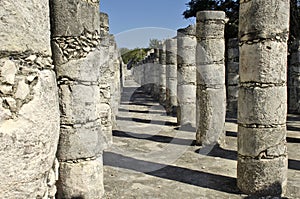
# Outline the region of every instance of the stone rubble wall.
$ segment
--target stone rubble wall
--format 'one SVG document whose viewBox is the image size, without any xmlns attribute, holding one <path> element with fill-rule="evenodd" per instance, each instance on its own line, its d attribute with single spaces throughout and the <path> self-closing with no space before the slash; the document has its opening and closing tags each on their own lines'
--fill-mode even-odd
<svg viewBox="0 0 300 199">
<path fill-rule="evenodd" d="M 34 198 L 54 198 L 56 191 L 55 183 L 57 179 L 58 165 L 55 157 L 59 136 L 59 108 L 58 93 L 55 73 L 51 57 L 50 34 L 49 1 L 43 0 L 32 0 L 30 4 L 25 1 L 18 1 L 2 0 L 0 8 L 1 17 L 0 24 L 0 30 L 1 34 L 0 41 L 0 147 L 0 168 L 1 166 L 0 198 L 13 199 L 17 198 L 21 199 Z"/>
<path fill-rule="evenodd" d="M 238 99 L 239 81 L 239 43 L 237 38 L 231 38 L 233 39 L 229 39 L 227 46 L 228 47 L 227 56 L 227 71 L 226 75 L 227 83 L 227 116 L 230 117 L 236 118 L 237 116 L 237 103 Z"/>
</svg>

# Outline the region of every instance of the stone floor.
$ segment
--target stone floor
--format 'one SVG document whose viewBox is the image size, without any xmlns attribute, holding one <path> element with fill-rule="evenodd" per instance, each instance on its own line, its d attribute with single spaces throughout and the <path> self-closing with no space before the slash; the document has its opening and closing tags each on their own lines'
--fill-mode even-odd
<svg viewBox="0 0 300 199">
<path fill-rule="evenodd" d="M 171 198 L 184 199 L 231 199 L 250 198 L 240 193 L 236 186 L 236 166 L 237 146 L 236 142 L 237 130 L 236 119 L 227 119 L 226 126 L 226 145 L 221 148 L 202 148 L 194 145 L 194 129 L 187 127 L 183 129 L 177 126 L 175 117 L 167 116 L 164 108 L 161 106 L 149 96 L 143 93 L 135 82 L 128 80 L 122 96 L 122 100 L 118 117 L 118 130 L 113 132 L 113 146 L 104 153 L 104 179 L 106 193 L 104 198 L 109 199 L 147 199 L 162 198 L 167 199 Z M 288 131 L 289 168 L 288 175 L 289 177 L 287 198 L 295 199 L 300 197 L 300 116 L 293 115 L 289 115 L 288 120 Z"/>
</svg>

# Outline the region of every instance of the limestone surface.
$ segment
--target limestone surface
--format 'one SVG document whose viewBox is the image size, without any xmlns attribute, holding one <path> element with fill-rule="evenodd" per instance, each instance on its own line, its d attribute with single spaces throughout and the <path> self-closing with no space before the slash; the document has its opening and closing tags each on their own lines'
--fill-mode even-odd
<svg viewBox="0 0 300 199">
<path fill-rule="evenodd" d="M 0 93 L 0 156 L 2 160 L 0 164 L 2 171 L 0 175 L 2 179 L 0 183 L 0 198 L 36 198 L 48 195 L 48 186 L 46 182 L 50 171 L 54 162 L 59 136 L 59 121 L 58 94 L 55 73 L 50 70 L 39 70 L 26 67 L 28 74 L 20 71 L 21 67 L 20 62 L 16 61 L 12 62 L 7 59 L 0 59 L 0 66 L 8 62 L 16 68 L 17 73 L 11 90 L 5 94 Z M 22 94 L 17 90 L 26 87 L 26 90 L 22 90 Z M 29 75 L 34 75 L 34 81 Z M 0 86 L 4 83 L 0 81 Z M 51 187 L 56 185 L 52 184 Z"/>
<path fill-rule="evenodd" d="M 197 42 L 195 32 L 195 26 L 191 25 L 186 28 L 177 30 L 177 93 L 178 101 L 177 116 L 178 124 L 196 126 L 196 48 Z"/>
<path fill-rule="evenodd" d="M 1 12 L 0 27 L 1 32 L 0 35 L 0 41 L 1 43 L 0 52 L 6 52 L 6 55 L 10 55 L 10 52 L 16 53 L 17 52 L 24 52 L 26 51 L 44 54 L 45 55 L 51 55 L 50 40 L 50 30 L 49 7 L 49 1 L 44 1 L 34 0 L 29 3 L 28 2 L 20 1 L 3 0 L 1 3 L 0 14 Z"/>
<path fill-rule="evenodd" d="M 285 125 L 286 121 L 287 107 L 286 69 L 287 63 L 287 42 L 289 26 L 289 2 L 282 0 L 272 0 L 268 2 L 260 0 L 254 0 L 250 1 L 240 1 L 239 38 L 240 44 L 240 84 L 238 102 L 238 121 L 239 125 L 238 146 L 237 185 L 243 193 L 259 196 L 280 196 L 286 193 L 287 175 L 286 131 Z"/>
<path fill-rule="evenodd" d="M 178 39 L 175 38 L 171 39 L 167 39 L 166 42 L 166 84 L 167 90 L 166 97 L 166 104 L 167 112 L 170 113 L 174 114 L 176 113 L 177 105 L 177 40 Z"/>
<path fill-rule="evenodd" d="M 196 30 L 197 40 L 197 49 L 196 53 L 197 67 L 197 112 L 196 119 L 197 124 L 196 143 L 204 145 L 209 145 L 222 144 L 224 136 L 224 129 L 226 110 L 226 99 L 225 76 L 225 51 L 224 30 L 226 21 L 224 12 L 220 11 L 201 11 L 197 13 L 197 26 Z"/>
</svg>

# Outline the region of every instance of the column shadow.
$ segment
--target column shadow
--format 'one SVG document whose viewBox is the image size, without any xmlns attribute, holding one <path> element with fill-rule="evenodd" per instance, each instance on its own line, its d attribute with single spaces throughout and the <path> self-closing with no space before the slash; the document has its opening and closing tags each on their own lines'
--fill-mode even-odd
<svg viewBox="0 0 300 199">
<path fill-rule="evenodd" d="M 237 159 L 237 151 L 224 149 L 217 145 L 215 145 L 212 149 L 207 155 L 208 156 L 214 157 L 218 157 L 224 159 L 232 160 L 236 161 Z M 199 154 L 201 153 L 201 147 L 199 150 L 198 148 L 195 152 Z"/>
<path fill-rule="evenodd" d="M 104 165 L 132 170 L 143 173 L 160 178 L 167 179 L 192 185 L 224 192 L 229 193 L 237 194 L 241 194 L 241 193 L 236 186 L 236 178 L 221 175 L 213 174 L 181 167 L 151 162 L 137 159 L 125 156 L 111 152 L 104 152 Z"/>
<path fill-rule="evenodd" d="M 296 170 L 300 170 L 300 161 L 298 160 L 289 159 L 288 162 L 288 168 L 291 169 Z"/>
<path fill-rule="evenodd" d="M 120 131 L 117 130 L 113 131 L 113 136 L 118 137 L 126 138 L 130 138 L 140 140 L 145 140 L 157 142 L 162 143 L 167 143 L 181 145 L 193 146 L 195 144 L 195 140 L 190 139 L 176 138 L 168 136 L 160 135 L 143 134 L 128 132 Z"/>
<path fill-rule="evenodd" d="M 117 116 L 117 120 L 126 121 L 132 121 L 141 123 L 150 124 L 150 123 L 153 124 L 157 125 L 170 126 L 177 126 L 177 123 L 175 122 L 165 121 L 159 120 L 155 120 L 143 119 L 131 117 L 125 117 Z"/>
</svg>

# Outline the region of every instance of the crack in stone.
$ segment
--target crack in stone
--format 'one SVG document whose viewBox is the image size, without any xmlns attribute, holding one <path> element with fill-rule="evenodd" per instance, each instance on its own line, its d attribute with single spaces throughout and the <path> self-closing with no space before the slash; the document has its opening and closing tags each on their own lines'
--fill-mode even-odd
<svg viewBox="0 0 300 199">
<path fill-rule="evenodd" d="M 98 122 L 103 118 L 100 117 L 98 118 L 97 118 L 93 120 L 86 120 L 86 122 L 82 123 L 79 122 L 75 123 L 69 123 L 71 122 L 67 123 L 63 122 L 64 119 L 62 119 L 61 123 L 61 127 L 69 127 L 76 128 L 76 125 L 79 125 L 84 126 L 90 124 L 94 124 Z M 94 127 L 96 127 L 99 125 L 94 125 Z M 64 118 L 62 115 L 61 118 Z"/>
<path fill-rule="evenodd" d="M 245 33 L 239 36 L 239 45 L 241 46 L 245 44 L 250 45 L 260 43 L 266 41 L 274 41 L 286 43 L 288 39 L 289 31 L 285 30 L 287 31 L 285 31 L 281 33 L 272 34 L 263 32 L 257 32 Z"/>
<path fill-rule="evenodd" d="M 246 159 L 253 159 L 257 160 L 268 159 L 273 159 L 282 157 L 286 157 L 287 155 L 287 149 L 288 148 L 284 147 L 285 148 L 283 153 L 277 155 L 273 155 L 269 154 L 271 149 L 281 145 L 285 145 L 285 142 L 281 142 L 273 146 L 271 146 L 266 149 L 262 151 L 256 156 L 247 156 L 239 154 L 238 153 L 239 158 Z"/>
<path fill-rule="evenodd" d="M 59 159 L 59 162 L 64 163 L 74 164 L 79 163 L 86 162 L 90 161 L 95 160 L 100 157 L 101 157 L 102 153 L 99 153 L 94 156 L 82 158 L 73 159 L 69 159 L 63 160 Z"/>
<path fill-rule="evenodd" d="M 238 125 L 242 127 L 249 128 L 282 128 L 286 127 L 286 126 L 285 122 L 284 124 L 272 124 L 268 125 L 256 124 L 252 123 L 254 124 L 243 124 L 238 122 Z"/>
<path fill-rule="evenodd" d="M 286 86 L 286 82 L 284 81 L 280 82 L 282 83 L 274 83 L 272 82 L 268 83 L 252 82 L 240 82 L 240 87 L 245 88 L 258 88 L 256 87 L 263 88 L 278 87 L 284 87 Z"/>
</svg>

